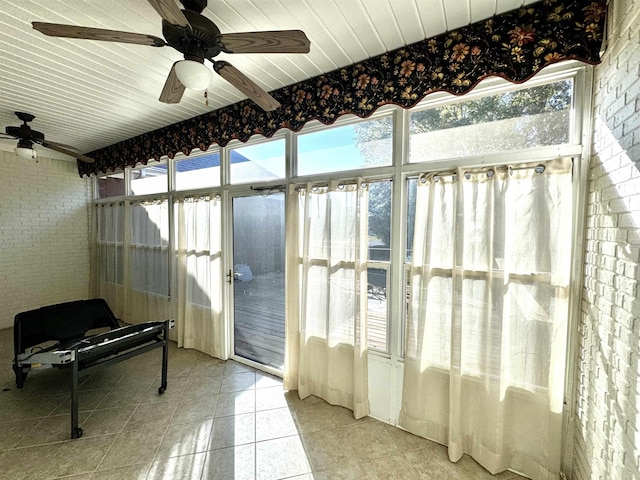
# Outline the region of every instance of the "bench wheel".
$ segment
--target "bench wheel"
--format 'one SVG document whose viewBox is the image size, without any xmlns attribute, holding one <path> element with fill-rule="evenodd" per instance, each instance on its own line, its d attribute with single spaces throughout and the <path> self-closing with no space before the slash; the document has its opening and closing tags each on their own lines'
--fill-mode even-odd
<svg viewBox="0 0 640 480">
<path fill-rule="evenodd" d="M 76 439 L 82 437 L 83 433 L 83 429 L 80 427 L 75 427 L 77 428 L 73 429 L 72 436 L 73 439 Z"/>
<path fill-rule="evenodd" d="M 158 392 L 159 394 L 163 394 L 166 389 L 166 387 L 162 387 L 162 386 L 158 388 Z"/>
</svg>

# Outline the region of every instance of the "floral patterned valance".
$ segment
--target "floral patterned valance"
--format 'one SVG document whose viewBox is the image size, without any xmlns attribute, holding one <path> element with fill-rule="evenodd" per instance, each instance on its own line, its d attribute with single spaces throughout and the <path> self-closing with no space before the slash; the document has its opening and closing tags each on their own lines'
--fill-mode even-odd
<svg viewBox="0 0 640 480">
<path fill-rule="evenodd" d="M 351 114 L 366 118 L 382 105 L 393 104 L 409 109 L 431 92 L 445 91 L 458 95 L 466 93 L 486 77 L 499 76 L 515 83 L 524 82 L 545 66 L 563 60 L 573 59 L 592 64 L 599 63 L 606 9 L 604 0 L 589 2 L 582 0 L 545 0 L 540 2 L 461 28 L 271 92 L 272 96 L 282 104 L 276 111 L 266 112 L 247 100 L 135 137 L 90 153 L 97 161 L 93 164 L 78 162 L 80 175 L 111 171 L 167 156 L 171 158 L 180 151 L 187 155 L 195 148 L 205 150 L 212 144 L 223 146 L 233 139 L 245 141 L 255 134 L 270 136 L 283 127 L 297 132 L 309 121 L 316 120 L 329 125 L 342 115 Z"/>
</svg>

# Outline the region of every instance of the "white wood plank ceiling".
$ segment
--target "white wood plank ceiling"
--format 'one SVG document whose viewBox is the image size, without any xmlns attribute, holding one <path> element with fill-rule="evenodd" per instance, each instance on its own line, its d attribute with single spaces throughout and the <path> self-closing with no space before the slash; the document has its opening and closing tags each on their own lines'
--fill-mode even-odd
<svg viewBox="0 0 640 480">
<path fill-rule="evenodd" d="M 209 90 L 209 106 L 205 105 L 203 93 L 187 90 L 179 104 L 169 105 L 159 102 L 158 98 L 173 63 L 183 57 L 168 45 L 162 48 L 88 40 L 47 37 L 31 28 L 32 21 L 68 24 L 149 34 L 162 38 L 161 18 L 146 0 L 0 0 L 0 133 L 8 125 L 20 125 L 13 111 L 29 112 L 37 117 L 30 125 L 45 134 L 46 139 L 73 146 L 85 153 L 158 128 L 243 100 L 244 96 L 218 75 L 214 75 Z M 223 33 L 265 30 L 302 29 L 311 41 L 310 54 L 229 55 L 222 53 L 216 59 L 226 59 L 268 92 L 479 20 L 531 3 L 536 0 L 210 0 L 203 14 L 213 21 Z M 12 150 L 16 142 L 0 139 L 0 149 Z M 57 158 L 72 159 L 63 155 Z"/>
</svg>

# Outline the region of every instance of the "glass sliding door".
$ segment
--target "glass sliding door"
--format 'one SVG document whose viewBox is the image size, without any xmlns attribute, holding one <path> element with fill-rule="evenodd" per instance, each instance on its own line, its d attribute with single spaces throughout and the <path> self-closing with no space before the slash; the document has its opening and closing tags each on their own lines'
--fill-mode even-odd
<svg viewBox="0 0 640 480">
<path fill-rule="evenodd" d="M 233 275 L 228 278 L 233 285 L 234 315 L 234 354 L 281 371 L 284 365 L 285 301 L 284 278 L 285 246 L 285 195 L 281 193 L 274 193 L 266 196 L 256 196 L 236 197 L 232 199 L 233 217 Z"/>
</svg>

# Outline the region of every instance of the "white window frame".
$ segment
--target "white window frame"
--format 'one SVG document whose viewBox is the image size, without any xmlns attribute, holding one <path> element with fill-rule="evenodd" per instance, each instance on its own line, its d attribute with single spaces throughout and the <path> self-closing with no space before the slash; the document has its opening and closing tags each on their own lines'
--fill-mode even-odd
<svg viewBox="0 0 640 480">
<path fill-rule="evenodd" d="M 411 111 L 390 105 L 381 108 L 364 120 L 350 114 L 339 118 L 334 124 L 327 126 L 318 121 L 308 122 L 300 132 L 282 130 L 269 139 L 256 134 L 247 142 L 232 141 L 226 146 L 220 148 L 221 166 L 220 186 L 192 191 L 180 190 L 179 195 L 198 194 L 204 192 L 218 192 L 222 194 L 223 212 L 231 197 L 250 190 L 251 184 L 230 185 L 229 150 L 239 146 L 247 146 L 285 138 L 286 177 L 280 181 L 259 183 L 260 188 L 286 184 L 290 189 L 309 181 L 346 180 L 360 176 L 367 180 L 392 178 L 391 257 L 388 267 L 388 353 L 370 351 L 370 366 L 382 380 L 386 392 L 375 386 L 370 391 L 387 397 L 372 403 L 373 408 L 387 409 L 386 413 L 373 413 L 378 418 L 395 424 L 400 403 L 399 389 L 402 377 L 403 331 L 406 312 L 406 230 L 407 226 L 406 179 L 427 171 L 447 170 L 457 166 L 472 168 L 518 162 L 544 161 L 560 157 L 572 157 L 574 161 L 574 181 L 578 183 L 574 193 L 575 214 L 572 263 L 572 282 L 570 286 L 570 332 L 574 331 L 578 320 L 580 301 L 584 218 L 587 190 L 588 163 L 590 152 L 591 95 L 593 68 L 578 62 L 562 62 L 546 68 L 524 84 L 516 85 L 496 77 L 485 79 L 469 93 L 459 97 L 444 93 L 434 93 L 427 96 L 415 109 L 429 108 L 453 102 L 462 102 L 483 96 L 526 88 L 570 78 L 574 79 L 572 118 L 570 144 L 538 147 L 526 150 L 442 159 L 420 163 L 408 163 L 409 141 L 409 118 Z M 297 176 L 296 158 L 297 136 L 315 131 L 378 118 L 391 115 L 394 124 L 392 166 L 376 167 L 306 176 Z M 567 362 L 566 392 L 568 396 L 566 418 L 571 418 L 573 382 L 572 373 L 575 367 L 576 336 L 571 334 Z M 157 198 L 167 196 L 171 206 L 172 200 L 176 160 L 185 157 L 180 154 L 174 159 L 166 159 L 169 174 L 167 192 L 148 196 Z M 130 197 L 131 168 L 125 168 L 126 197 L 96 198 L 96 202 L 111 202 Z M 173 209 L 169 208 L 170 228 L 173 236 Z M 192 155 L 207 154 L 196 149 Z M 370 262 L 373 268 L 379 268 L 377 263 Z M 223 255 L 229 246 L 223 244 Z M 94 198 L 98 190 L 94 182 Z M 378 380 L 370 380 L 370 386 Z"/>
</svg>

